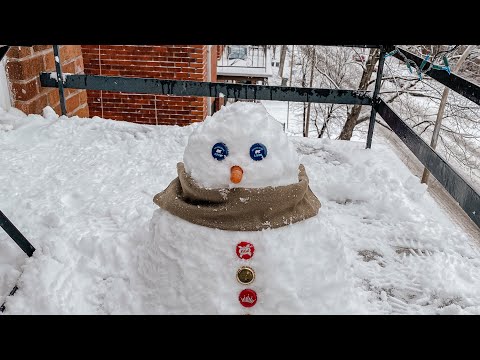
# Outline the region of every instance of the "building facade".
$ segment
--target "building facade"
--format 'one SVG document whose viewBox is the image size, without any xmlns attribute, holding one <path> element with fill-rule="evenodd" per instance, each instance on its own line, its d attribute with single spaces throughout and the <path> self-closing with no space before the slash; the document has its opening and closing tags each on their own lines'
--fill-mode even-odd
<svg viewBox="0 0 480 360">
<path fill-rule="evenodd" d="M 62 45 L 59 50 L 63 73 L 166 79 L 178 80 L 217 81 L 217 62 L 223 50 L 223 46 L 213 45 L 164 45 L 160 46 L 142 45 Z M 65 89 L 67 116 L 91 117 L 98 116 L 109 119 L 148 124 L 186 125 L 203 120 L 209 114 L 213 113 L 218 106 L 218 102 L 211 98 L 125 93 L 89 90 Z M 51 45 L 36 45 L 31 47 L 10 47 L 4 60 L 4 65 L 11 105 L 27 113 L 40 114 L 45 106 L 50 106 L 60 115 L 58 89 L 40 87 L 39 73 L 55 71 L 53 51 Z"/>
</svg>

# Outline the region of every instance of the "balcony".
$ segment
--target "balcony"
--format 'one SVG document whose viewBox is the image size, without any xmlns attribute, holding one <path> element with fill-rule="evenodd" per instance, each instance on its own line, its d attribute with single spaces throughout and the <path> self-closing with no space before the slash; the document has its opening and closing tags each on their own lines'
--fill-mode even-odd
<svg viewBox="0 0 480 360">
<path fill-rule="evenodd" d="M 224 49 L 223 53 L 217 63 L 217 76 L 219 81 L 250 84 L 267 84 L 269 79 L 272 75 L 271 56 L 266 46 L 248 45 L 227 45 Z"/>
</svg>

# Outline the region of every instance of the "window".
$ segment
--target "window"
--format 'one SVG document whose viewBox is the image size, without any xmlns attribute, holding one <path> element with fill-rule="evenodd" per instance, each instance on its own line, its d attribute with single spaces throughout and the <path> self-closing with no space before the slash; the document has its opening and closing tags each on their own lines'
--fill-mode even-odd
<svg viewBox="0 0 480 360">
<path fill-rule="evenodd" d="M 231 46 L 229 49 L 228 60 L 237 59 L 245 60 L 247 57 L 247 47 L 245 46 Z"/>
</svg>

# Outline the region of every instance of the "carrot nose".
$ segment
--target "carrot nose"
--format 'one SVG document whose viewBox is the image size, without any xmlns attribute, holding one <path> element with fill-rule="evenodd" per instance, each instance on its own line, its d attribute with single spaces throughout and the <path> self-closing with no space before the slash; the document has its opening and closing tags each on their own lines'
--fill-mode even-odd
<svg viewBox="0 0 480 360">
<path fill-rule="evenodd" d="M 242 180 L 243 174 L 243 169 L 239 166 L 233 166 L 231 169 L 231 175 L 230 179 L 233 183 L 238 184 Z"/>
</svg>

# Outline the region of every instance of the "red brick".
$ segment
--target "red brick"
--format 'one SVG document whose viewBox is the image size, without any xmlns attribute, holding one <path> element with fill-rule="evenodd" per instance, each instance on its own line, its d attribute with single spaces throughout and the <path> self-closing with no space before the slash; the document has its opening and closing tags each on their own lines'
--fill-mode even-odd
<svg viewBox="0 0 480 360">
<path fill-rule="evenodd" d="M 75 65 L 75 69 L 74 73 L 76 74 L 80 73 L 84 71 L 83 58 L 81 57 L 79 57 L 74 60 Z"/>
<path fill-rule="evenodd" d="M 206 45 L 198 45 L 138 46 L 116 45 L 100 45 L 101 62 L 97 53 L 88 46 L 82 46 L 85 74 L 117 75 L 128 77 L 137 77 L 167 79 L 206 80 Z M 103 102 L 100 98 L 100 92 L 88 91 L 87 98 L 91 115 L 97 114 L 102 111 L 102 103 L 104 117 L 142 123 L 149 123 L 154 124 L 162 121 L 172 124 L 176 123 L 185 125 L 203 118 L 206 112 L 206 103 L 202 98 L 190 97 L 161 96 L 134 94 L 123 94 L 103 92 Z M 190 54 L 196 54 L 195 59 L 190 58 Z M 194 116 L 190 111 L 198 111 Z M 194 63 L 197 67 L 191 67 Z"/>
<path fill-rule="evenodd" d="M 11 46 L 5 55 L 9 58 L 13 58 L 20 59 L 29 56 L 33 53 L 32 48 L 33 47 L 17 46 Z"/>
<path fill-rule="evenodd" d="M 46 70 L 44 71 L 51 72 L 55 71 L 55 63 L 54 58 L 53 51 L 50 52 L 43 55 L 44 68 Z"/>
<path fill-rule="evenodd" d="M 61 63 L 66 62 L 75 58 L 79 56 L 81 56 L 81 47 L 78 45 L 64 45 L 60 47 L 59 56 L 60 54 L 60 60 L 63 62 Z"/>
<path fill-rule="evenodd" d="M 88 106 L 83 106 L 85 107 L 81 107 L 75 111 L 72 115 L 74 115 L 78 116 L 82 118 L 88 118 L 89 116 L 89 110 Z"/>
<path fill-rule="evenodd" d="M 44 107 L 48 105 L 47 100 L 47 94 L 41 94 L 38 96 L 30 100 L 26 101 L 15 100 L 14 102 L 14 106 L 27 114 L 41 114 L 43 110 Z"/>
<path fill-rule="evenodd" d="M 51 106 L 53 106 L 59 103 L 59 94 L 58 89 L 54 88 L 56 89 L 50 89 L 47 94 L 48 94 L 48 104 Z"/>
<path fill-rule="evenodd" d="M 65 73 L 71 73 L 71 74 L 75 73 L 75 61 L 68 62 L 70 63 L 64 64 L 62 62 L 62 72 Z"/>
<path fill-rule="evenodd" d="M 66 99 L 66 109 L 68 113 L 72 112 L 74 110 L 78 107 L 80 106 L 79 95 L 80 94 L 76 94 Z"/>
<path fill-rule="evenodd" d="M 52 45 L 34 45 L 33 48 L 34 51 L 37 52 L 42 51 L 47 49 L 51 49 L 53 48 Z"/>
<path fill-rule="evenodd" d="M 12 93 L 17 101 L 18 100 L 25 101 L 29 100 L 33 98 L 39 94 L 39 89 L 38 78 L 34 78 L 34 79 L 25 83 L 12 82 Z"/>
<path fill-rule="evenodd" d="M 60 116 L 61 114 L 62 116 L 61 112 L 60 105 L 59 104 L 52 106 L 53 105 L 49 105 L 52 107 L 56 114 Z"/>
<path fill-rule="evenodd" d="M 64 95 L 66 98 L 69 97 L 78 92 L 78 90 L 77 89 L 69 88 L 64 88 Z"/>
<path fill-rule="evenodd" d="M 98 50 L 99 46 L 100 45 L 81 45 L 82 49 L 82 51 L 87 50 Z"/>
<path fill-rule="evenodd" d="M 11 60 L 7 62 L 6 66 L 6 70 L 10 80 L 29 80 L 39 75 L 43 68 L 43 59 L 41 55 L 39 56 L 35 56 L 27 59 L 19 60 Z"/>
<path fill-rule="evenodd" d="M 194 53 L 190 55 L 191 58 L 196 59 L 204 59 L 205 55 L 205 54 Z"/>
</svg>

